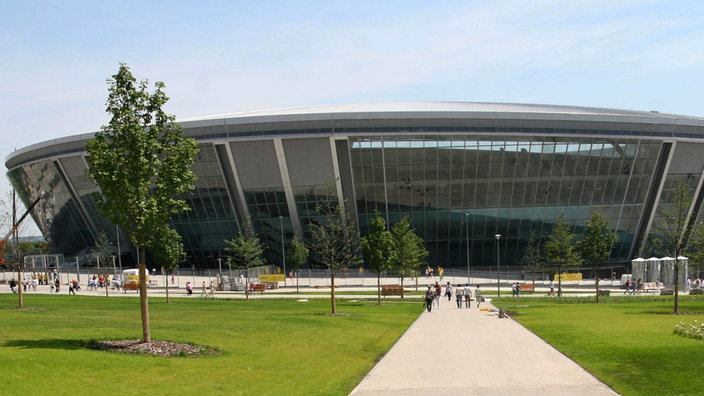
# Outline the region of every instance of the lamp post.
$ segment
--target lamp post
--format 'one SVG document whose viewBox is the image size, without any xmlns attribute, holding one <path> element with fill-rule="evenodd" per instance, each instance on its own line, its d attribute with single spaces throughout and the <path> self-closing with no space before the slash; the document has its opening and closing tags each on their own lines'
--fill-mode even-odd
<svg viewBox="0 0 704 396">
<path fill-rule="evenodd" d="M 120 272 L 120 274 L 122 274 L 122 270 L 121 253 L 120 246 L 119 229 L 117 225 L 115 226 L 116 230 L 117 250 L 118 260 Z"/>
<path fill-rule="evenodd" d="M 496 241 L 496 245 L 497 251 L 496 249 L 497 257 L 497 297 L 500 297 L 500 266 L 499 245 L 499 241 L 501 237 L 500 233 L 495 235 Z"/>
<path fill-rule="evenodd" d="M 283 216 L 279 215 L 281 234 L 282 254 L 283 266 L 284 282 L 284 286 L 286 286 L 286 276 L 287 278 L 286 267 L 285 246 L 284 234 L 283 223 Z"/>
<path fill-rule="evenodd" d="M 466 218 L 465 216 L 466 240 L 466 249 L 467 271 L 467 284 L 471 283 L 470 263 L 469 250 L 469 236 L 468 229 L 469 217 L 469 213 L 465 213 Z"/>
</svg>

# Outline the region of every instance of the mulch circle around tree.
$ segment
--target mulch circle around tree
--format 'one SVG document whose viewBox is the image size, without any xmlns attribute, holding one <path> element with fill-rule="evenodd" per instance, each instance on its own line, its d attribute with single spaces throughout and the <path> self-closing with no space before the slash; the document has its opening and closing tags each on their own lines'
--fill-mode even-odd
<svg viewBox="0 0 704 396">
<path fill-rule="evenodd" d="M 135 354 L 168 357 L 197 357 L 212 356 L 220 354 L 218 350 L 211 348 L 193 344 L 164 341 L 153 341 L 150 343 L 145 343 L 140 339 L 130 339 L 126 340 L 109 340 L 95 341 L 90 343 L 91 348 L 105 351 L 129 354 Z"/>
</svg>

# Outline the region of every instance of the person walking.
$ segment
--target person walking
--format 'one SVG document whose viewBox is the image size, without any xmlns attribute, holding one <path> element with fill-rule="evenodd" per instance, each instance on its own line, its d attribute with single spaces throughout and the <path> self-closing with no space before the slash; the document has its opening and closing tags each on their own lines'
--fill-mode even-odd
<svg viewBox="0 0 704 396">
<path fill-rule="evenodd" d="M 445 294 L 444 294 L 448 299 L 448 301 L 451 301 L 453 291 L 450 282 L 447 282 L 445 289 Z"/>
<path fill-rule="evenodd" d="M 457 308 L 461 309 L 462 307 L 463 300 L 464 294 L 464 290 L 462 286 L 458 284 L 455 291 Z"/>
<path fill-rule="evenodd" d="M 425 293 L 425 301 L 427 312 L 431 312 L 434 299 L 434 290 L 431 285 L 428 285 L 427 289 Z"/>
<path fill-rule="evenodd" d="M 466 308 L 471 308 L 472 292 L 469 283 L 466 283 L 464 289 L 464 294 L 465 304 Z"/>
<path fill-rule="evenodd" d="M 206 282 L 204 281 L 202 281 L 201 293 L 200 297 L 206 297 L 207 295 L 207 289 Z"/>
<path fill-rule="evenodd" d="M 441 296 L 442 296 L 442 289 L 438 282 L 436 282 L 434 288 L 434 300 L 438 308 L 439 308 Z"/>
<path fill-rule="evenodd" d="M 186 287 L 187 295 L 192 295 L 192 285 L 190 281 L 187 281 L 186 283 Z"/>
<path fill-rule="evenodd" d="M 480 289 L 480 287 L 481 286 L 477 285 L 474 294 L 474 300 L 475 298 L 477 308 L 479 308 L 480 304 L 483 300 L 484 298 Z"/>
</svg>

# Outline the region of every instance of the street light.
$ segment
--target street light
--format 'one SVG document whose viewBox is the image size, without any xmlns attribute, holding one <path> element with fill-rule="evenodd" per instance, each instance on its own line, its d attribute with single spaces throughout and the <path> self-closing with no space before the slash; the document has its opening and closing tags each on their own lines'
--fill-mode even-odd
<svg viewBox="0 0 704 396">
<path fill-rule="evenodd" d="M 496 241 L 496 245 L 497 251 L 496 249 L 497 257 L 497 297 L 500 297 L 500 266 L 499 245 L 499 241 L 501 237 L 500 233 L 495 235 Z"/>
<path fill-rule="evenodd" d="M 467 284 L 471 283 L 470 274 L 470 267 L 469 246 L 469 236 L 468 229 L 469 217 L 469 213 L 465 213 L 466 219 L 465 217 L 466 239 L 466 246 L 467 274 Z"/>
<path fill-rule="evenodd" d="M 283 266 L 284 282 L 284 286 L 286 286 L 286 279 L 287 275 L 286 271 L 286 267 L 285 246 L 284 236 L 283 223 L 283 216 L 280 215 L 279 218 L 280 222 L 281 234 L 282 252 Z"/>
</svg>

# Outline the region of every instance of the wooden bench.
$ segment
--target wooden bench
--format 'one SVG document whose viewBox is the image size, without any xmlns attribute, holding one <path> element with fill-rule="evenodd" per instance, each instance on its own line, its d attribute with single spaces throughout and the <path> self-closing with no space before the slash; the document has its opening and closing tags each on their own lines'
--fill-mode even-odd
<svg viewBox="0 0 704 396">
<path fill-rule="evenodd" d="M 250 288 L 250 292 L 254 292 L 259 291 L 261 295 L 267 288 L 266 284 L 255 284 Z"/>
<path fill-rule="evenodd" d="M 394 295 L 403 296 L 404 292 L 404 290 L 403 286 L 399 285 L 382 285 L 381 288 L 381 292 L 382 296 L 386 297 L 387 296 Z"/>
<path fill-rule="evenodd" d="M 519 284 L 519 288 L 520 292 L 528 292 L 533 293 L 535 288 L 535 285 L 531 283 L 530 284 L 526 283 L 527 284 Z"/>
</svg>

